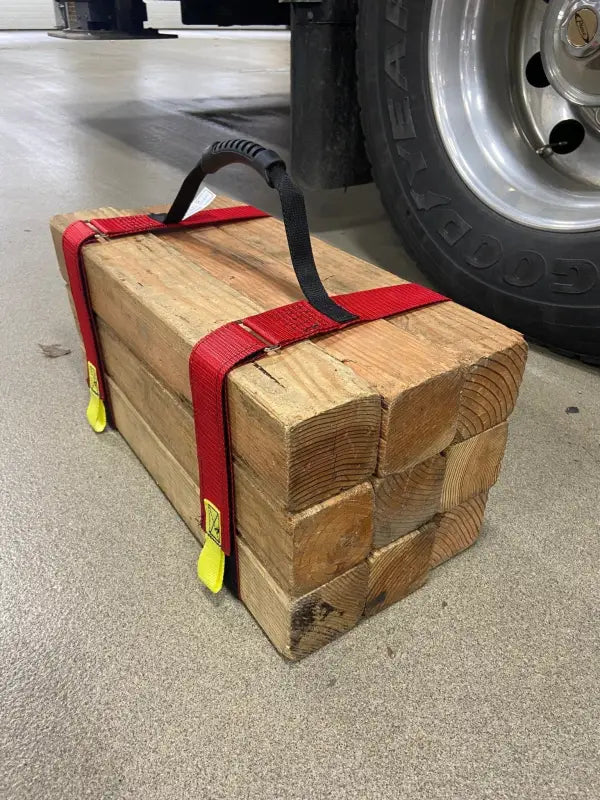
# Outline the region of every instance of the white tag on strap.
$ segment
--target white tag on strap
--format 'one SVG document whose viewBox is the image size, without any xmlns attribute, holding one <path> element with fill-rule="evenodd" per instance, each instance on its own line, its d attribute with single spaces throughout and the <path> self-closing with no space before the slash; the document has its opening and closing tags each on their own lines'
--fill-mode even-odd
<svg viewBox="0 0 600 800">
<path fill-rule="evenodd" d="M 198 193 L 190 205 L 187 212 L 183 218 L 184 220 L 203 210 L 212 204 L 216 196 L 209 188 L 203 187 Z"/>
</svg>

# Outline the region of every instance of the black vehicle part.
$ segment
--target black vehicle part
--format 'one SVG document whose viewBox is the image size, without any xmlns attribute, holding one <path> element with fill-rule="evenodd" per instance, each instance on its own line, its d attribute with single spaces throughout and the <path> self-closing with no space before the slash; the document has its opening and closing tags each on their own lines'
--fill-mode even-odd
<svg viewBox="0 0 600 800">
<path fill-rule="evenodd" d="M 183 25 L 217 25 L 222 26 L 241 25 L 289 25 L 289 7 L 280 3 L 276 0 L 256 0 L 252 3 L 248 0 L 181 0 L 181 13 Z"/>
<path fill-rule="evenodd" d="M 317 3 L 292 3 L 291 73 L 292 129 L 292 171 L 296 179 L 309 188 L 334 189 L 372 181 L 371 170 L 366 156 L 357 98 L 355 65 L 357 0 L 323 0 Z"/>
<path fill-rule="evenodd" d="M 387 210 L 406 247 L 425 272 L 453 299 L 524 332 L 531 338 L 566 353 L 597 363 L 600 359 L 600 271 L 598 267 L 600 232 L 564 233 L 535 229 L 514 223 L 491 210 L 468 189 L 455 170 L 440 139 L 430 97 L 428 67 L 428 32 L 432 0 L 359 0 L 357 63 L 362 122 L 374 177 Z"/>
</svg>

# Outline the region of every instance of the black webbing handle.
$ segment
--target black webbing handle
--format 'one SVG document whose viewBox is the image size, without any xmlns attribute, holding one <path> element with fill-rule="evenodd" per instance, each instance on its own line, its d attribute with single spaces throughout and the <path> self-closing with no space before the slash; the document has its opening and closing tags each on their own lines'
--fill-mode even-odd
<svg viewBox="0 0 600 800">
<path fill-rule="evenodd" d="M 280 198 L 283 218 L 292 264 L 300 287 L 306 299 L 316 310 L 335 321 L 341 323 L 353 320 L 355 316 L 334 302 L 327 293 L 318 274 L 311 245 L 306 209 L 302 192 L 293 182 L 287 172 L 285 163 L 275 151 L 268 150 L 256 143 L 244 140 L 232 140 L 215 143 L 205 150 L 199 161 L 185 179 L 167 215 L 151 214 L 152 218 L 165 224 L 175 224 L 181 222 L 206 176 L 234 163 L 242 163 L 255 169 L 265 180 L 269 186 L 276 189 Z"/>
</svg>

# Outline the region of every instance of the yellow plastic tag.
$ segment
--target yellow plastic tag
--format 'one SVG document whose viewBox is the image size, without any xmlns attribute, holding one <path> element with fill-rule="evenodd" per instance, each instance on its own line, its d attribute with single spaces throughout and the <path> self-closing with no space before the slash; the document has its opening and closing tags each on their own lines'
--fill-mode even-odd
<svg viewBox="0 0 600 800">
<path fill-rule="evenodd" d="M 207 536 L 198 560 L 197 569 L 198 578 L 210 591 L 216 594 L 221 590 L 223 583 L 225 563 L 225 554 L 218 544 L 211 538 Z"/>
<path fill-rule="evenodd" d="M 207 499 L 204 499 L 206 534 L 219 545 L 221 545 L 221 514 L 219 508 Z"/>
<path fill-rule="evenodd" d="M 99 386 L 97 372 L 95 366 L 89 361 L 87 362 L 88 370 L 88 378 L 90 393 L 90 397 L 86 414 L 88 422 L 95 432 L 99 433 L 105 430 L 107 422 L 105 405 L 99 394 Z"/>
</svg>

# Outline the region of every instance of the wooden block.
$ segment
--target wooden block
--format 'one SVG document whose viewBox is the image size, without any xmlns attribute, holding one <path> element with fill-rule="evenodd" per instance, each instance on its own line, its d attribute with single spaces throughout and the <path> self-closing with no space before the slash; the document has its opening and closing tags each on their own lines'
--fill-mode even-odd
<svg viewBox="0 0 600 800">
<path fill-rule="evenodd" d="M 257 473 L 285 508 L 291 511 L 301 511 L 365 480 L 375 469 L 381 413 L 380 397 L 342 364 L 307 342 L 293 346 L 254 363 L 239 367 L 231 374 L 228 382 L 229 420 L 234 453 Z"/>
<path fill-rule="evenodd" d="M 522 336 L 504 326 L 454 303 L 415 310 L 393 318 L 389 322 L 423 342 L 445 352 L 447 357 L 459 362 L 467 371 L 460 401 L 455 441 L 467 439 L 506 420 L 514 408 L 527 357 L 527 346 Z M 330 293 L 342 293 L 404 283 L 400 278 L 369 263 L 333 248 L 313 237 L 313 248 L 317 263 L 327 264 L 322 271 L 323 282 Z M 286 290 L 293 290 L 293 279 L 284 231 L 278 223 L 268 221 L 268 231 L 263 219 L 243 222 L 235 231 L 221 226 L 221 250 L 229 248 L 227 239 L 235 235 L 238 245 L 248 255 L 248 247 L 254 248 L 253 256 L 256 268 L 265 269 L 263 253 L 282 262 L 287 272 Z M 213 233 L 207 229 L 192 235 L 206 241 Z M 216 205 L 227 206 L 235 204 L 226 198 L 219 198 Z M 271 269 L 271 278 L 282 280 L 282 272 Z"/>
<path fill-rule="evenodd" d="M 144 363 L 140 361 L 108 325 L 97 318 L 97 328 L 106 372 L 127 396 L 132 404 L 162 442 L 186 471 L 197 487 L 198 483 L 198 460 L 197 456 L 194 421 L 191 406 L 186 398 L 176 395 L 162 384 Z"/>
<path fill-rule="evenodd" d="M 368 571 L 366 563 L 361 564 L 330 582 L 299 598 L 289 597 L 267 571 L 244 541 L 238 537 L 238 564 L 240 597 L 280 653 L 288 659 L 299 659 L 318 649 L 355 625 L 361 617 L 365 605 Z M 201 542 L 204 537 L 197 515 L 198 505 L 197 487 L 144 421 L 110 377 L 109 382 L 114 415 L 130 446 L 156 481 L 180 515 Z"/>
<path fill-rule="evenodd" d="M 289 595 L 298 596 L 330 581 L 365 560 L 372 548 L 373 512 L 373 496 L 370 484 L 364 483 L 297 514 L 291 514 L 275 506 L 266 493 L 250 476 L 247 471 L 236 470 L 236 507 L 238 515 L 238 529 L 269 572 Z"/>
<path fill-rule="evenodd" d="M 460 369 L 435 348 L 420 342 L 384 321 L 356 327 L 325 337 L 328 352 L 353 367 L 356 374 L 370 382 L 382 396 L 383 412 L 377 475 L 382 476 L 406 470 L 441 452 L 455 437 L 463 375 Z"/>
<path fill-rule="evenodd" d="M 330 294 L 338 294 L 406 283 L 402 278 L 331 245 L 315 236 L 311 236 L 311 241 L 315 260 L 324 284 Z M 278 280 L 282 280 L 283 275 L 287 276 L 286 283 L 293 287 L 295 283 L 285 231 L 281 223 L 277 219 L 262 220 L 245 220 L 234 230 L 228 229 L 227 225 L 217 226 L 222 233 L 228 236 L 233 236 L 243 244 L 245 254 L 251 253 L 257 267 L 262 271 L 264 255 L 284 265 L 285 272 L 281 272 L 280 266 L 276 267 Z M 214 207 L 229 207 L 239 204 L 227 197 L 217 197 L 213 203 Z M 200 239 L 207 229 L 194 231 L 194 237 Z M 166 207 L 162 206 L 151 209 L 160 212 L 165 211 Z M 228 242 L 224 247 L 229 251 L 230 246 Z"/>
<path fill-rule="evenodd" d="M 497 426 L 462 442 L 453 445 L 446 452 L 446 469 L 443 483 L 441 501 L 441 510 L 446 511 L 481 493 L 486 492 L 497 482 L 506 446 L 508 433 L 508 424 L 504 422 Z"/>
<path fill-rule="evenodd" d="M 203 542 L 205 536 L 200 523 L 198 487 L 148 425 L 116 384 L 111 378 L 107 378 L 110 394 L 112 412 L 118 430 L 198 540 Z"/>
<path fill-rule="evenodd" d="M 244 541 L 239 539 L 239 570 L 241 598 L 275 646 L 286 658 L 299 659 L 318 649 L 355 625 L 363 612 L 369 616 L 401 599 L 424 584 L 427 576 L 425 559 L 427 553 L 433 568 L 472 544 L 478 536 L 487 498 L 484 494 L 438 517 L 436 521 L 390 545 L 373 553 L 366 564 L 361 564 L 325 585 L 299 598 L 289 597 L 267 571 Z M 113 411 L 119 427 L 131 447 L 196 537 L 203 542 L 204 534 L 199 524 L 197 487 L 145 422 L 113 381 L 109 379 Z"/>
<path fill-rule="evenodd" d="M 521 335 L 478 314 L 453 303 L 447 303 L 442 306 L 433 306 L 418 313 L 410 312 L 393 320 L 395 325 L 428 342 L 437 341 L 444 350 L 455 355 L 467 370 L 465 383 L 463 387 L 455 441 L 461 441 L 474 436 L 505 421 L 513 411 L 525 369 L 528 347 Z"/>
<path fill-rule="evenodd" d="M 361 564 L 343 575 L 299 598 L 294 599 L 287 596 L 272 578 L 241 538 L 238 543 L 239 582 L 240 597 L 278 651 L 288 659 L 297 660 L 319 649 L 356 625 L 363 613 L 367 588 L 368 570 L 366 563 Z"/>
<path fill-rule="evenodd" d="M 454 303 L 420 309 L 395 317 L 388 321 L 434 349 L 438 355 L 442 349 L 452 368 L 461 363 L 466 372 L 460 400 L 454 441 L 462 441 L 504 421 L 513 410 L 525 367 L 527 347 L 522 336 L 504 326 Z M 255 283 L 255 299 L 265 293 L 277 292 L 280 303 L 300 298 L 291 267 L 285 234 L 282 226 L 277 220 L 251 220 L 232 227 L 224 226 L 198 230 L 179 240 L 184 252 L 192 240 L 214 248 L 215 255 L 226 257 L 232 254 L 237 266 L 228 272 L 230 282 L 245 294 L 253 275 L 260 274 L 260 280 Z M 362 260 L 336 249 L 313 237 L 312 242 L 317 264 L 327 265 L 322 271 L 323 282 L 330 293 L 342 293 L 404 283 L 401 279 Z M 215 205 L 228 206 L 236 204 L 225 198 L 218 198 Z"/>
<path fill-rule="evenodd" d="M 436 533 L 436 524 L 428 523 L 422 528 L 396 541 L 384 548 L 374 551 L 368 560 L 369 570 L 367 599 L 365 607 L 365 616 L 371 616 L 398 601 L 422 586 L 426 582 L 430 567 L 432 547 Z"/>
<path fill-rule="evenodd" d="M 374 507 L 373 544 L 376 549 L 382 548 L 403 536 L 418 529 L 422 525 L 432 519 L 441 509 L 441 498 L 447 459 L 443 455 L 438 455 L 402 473 L 391 475 L 383 479 L 374 479 L 373 483 L 375 495 Z"/>
<path fill-rule="evenodd" d="M 440 515 L 434 522 L 435 533 L 431 555 L 431 569 L 438 566 L 469 547 L 478 539 L 482 526 L 487 500 L 487 493 L 483 493 Z"/>
<path fill-rule="evenodd" d="M 233 452 L 261 476 L 283 506 L 294 512 L 307 508 L 367 479 L 376 467 L 382 399 L 347 367 L 307 341 L 233 371 L 227 380 Z M 256 305 L 211 276 L 195 262 L 187 260 L 160 237 L 149 235 L 92 244 L 86 250 L 86 271 L 93 309 L 172 392 L 190 400 L 188 361 L 192 347 L 205 334 L 232 319 L 238 319 L 260 310 Z M 52 223 L 56 239 L 67 221 L 63 217 Z"/>
<path fill-rule="evenodd" d="M 439 347 L 397 329 L 385 319 L 315 339 L 315 345 L 349 367 L 382 397 L 383 409 L 378 474 L 384 475 L 406 469 L 441 451 L 455 439 L 461 390 L 464 382 L 464 372 L 456 357 L 440 351 Z M 264 309 L 286 304 L 302 298 L 291 267 L 284 261 L 269 254 L 273 242 L 281 241 L 282 224 L 274 220 L 262 220 L 265 243 L 261 250 L 254 250 L 245 233 L 248 229 L 245 223 L 235 232 L 228 226 L 217 226 L 165 237 L 167 241 L 188 260 L 202 263 L 207 271 Z M 336 263 L 347 256 L 334 250 Z M 327 271 L 331 267 L 327 257 Z"/>
<path fill-rule="evenodd" d="M 372 547 L 373 492 L 370 483 L 365 482 L 302 512 L 293 514 L 278 506 L 269 495 L 269 488 L 240 460 L 234 463 L 236 503 L 236 525 L 257 555 L 286 592 L 295 596 L 303 594 L 332 579 L 365 560 Z M 126 396 L 133 407 L 187 473 L 196 489 L 196 505 L 199 504 L 198 472 L 193 415 L 189 403 L 166 389 L 148 369 L 133 354 L 106 324 L 99 320 L 98 329 L 107 373 Z M 128 439 L 127 430 L 121 433 Z"/>
<path fill-rule="evenodd" d="M 369 616 L 401 599 L 424 584 L 427 578 L 426 557 L 430 558 L 430 567 L 435 567 L 472 545 L 478 539 L 488 495 L 483 494 L 437 517 L 435 522 L 373 553 L 368 561 L 368 566 L 362 564 L 303 597 L 295 599 L 287 595 L 243 542 L 240 549 L 240 586 L 244 586 L 243 600 L 279 651 L 289 658 L 299 658 L 317 649 L 340 633 L 353 627 L 365 606 L 365 614 Z M 199 523 L 197 486 L 159 440 L 113 381 L 109 379 L 112 405 L 118 427 L 133 450 L 197 538 L 203 542 L 204 534 Z"/>
</svg>

